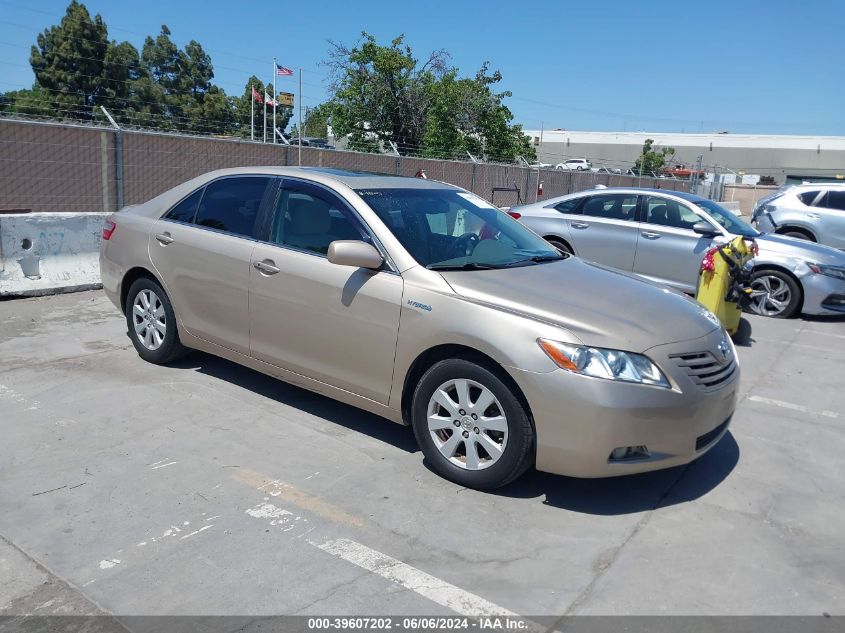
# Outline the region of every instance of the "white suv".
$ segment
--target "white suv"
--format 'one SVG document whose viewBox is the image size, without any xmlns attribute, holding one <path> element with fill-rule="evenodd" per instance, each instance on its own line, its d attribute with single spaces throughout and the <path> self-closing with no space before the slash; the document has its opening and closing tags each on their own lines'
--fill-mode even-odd
<svg viewBox="0 0 845 633">
<path fill-rule="evenodd" d="M 581 158 L 577 159 L 570 159 L 556 165 L 555 169 L 565 169 L 581 171 L 590 170 L 592 166 L 590 162 L 586 159 Z"/>
<path fill-rule="evenodd" d="M 770 232 L 812 241 L 840 249 L 845 249 L 845 183 L 806 183 L 801 185 L 783 188 L 777 192 L 760 200 L 755 207 L 751 221 L 763 232 Z"/>
</svg>

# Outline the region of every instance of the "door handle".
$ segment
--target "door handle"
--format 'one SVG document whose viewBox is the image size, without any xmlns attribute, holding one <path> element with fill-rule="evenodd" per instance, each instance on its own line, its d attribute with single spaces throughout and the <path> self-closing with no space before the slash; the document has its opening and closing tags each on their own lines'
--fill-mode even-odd
<svg viewBox="0 0 845 633">
<path fill-rule="evenodd" d="M 281 269 L 276 266 L 272 260 L 265 260 L 263 261 L 258 261 L 254 262 L 253 266 L 260 272 L 266 275 L 270 275 L 279 273 Z"/>
<path fill-rule="evenodd" d="M 570 224 L 572 228 L 581 229 L 585 229 L 591 226 L 587 223 L 581 222 L 574 222 L 574 221 L 570 223 Z"/>
<path fill-rule="evenodd" d="M 816 220 L 820 218 L 821 217 L 818 213 L 814 213 L 810 212 L 811 213 L 807 213 L 807 216 L 812 219 Z"/>
<path fill-rule="evenodd" d="M 645 231 L 643 233 L 642 231 L 642 236 L 648 239 L 659 239 L 661 236 L 661 234 L 653 232 Z"/>
<path fill-rule="evenodd" d="M 155 239 L 162 245 L 165 246 L 174 242 L 176 240 L 170 235 L 169 231 L 164 233 L 158 234 L 155 235 Z"/>
</svg>

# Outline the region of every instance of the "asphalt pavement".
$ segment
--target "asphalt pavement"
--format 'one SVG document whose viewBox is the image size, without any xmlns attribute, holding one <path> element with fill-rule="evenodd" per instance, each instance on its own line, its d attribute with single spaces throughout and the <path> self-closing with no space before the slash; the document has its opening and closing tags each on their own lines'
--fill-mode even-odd
<svg viewBox="0 0 845 633">
<path fill-rule="evenodd" d="M 728 435 L 704 457 L 685 467 L 624 478 L 585 481 L 533 472 L 494 494 L 478 492 L 444 481 L 427 468 L 409 429 L 200 352 L 166 368 L 145 363 L 134 353 L 122 318 L 100 291 L 0 302 L 0 614 L 49 613 L 274 615 L 415 615 L 472 613 L 553 616 L 580 614 L 845 615 L 845 319 L 774 320 L 747 316 L 749 333 L 738 351 L 742 367 L 741 400 Z"/>
</svg>

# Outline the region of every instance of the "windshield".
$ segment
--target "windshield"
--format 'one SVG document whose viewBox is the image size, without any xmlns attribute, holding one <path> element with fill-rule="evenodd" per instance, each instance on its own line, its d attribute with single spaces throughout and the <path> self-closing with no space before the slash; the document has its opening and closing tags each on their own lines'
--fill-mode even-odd
<svg viewBox="0 0 845 633">
<path fill-rule="evenodd" d="M 716 221 L 731 234 L 747 237 L 756 237 L 760 235 L 758 231 L 734 214 L 711 200 L 696 200 L 694 203 L 705 211 Z"/>
<path fill-rule="evenodd" d="M 479 197 L 466 192 L 449 189 L 400 189 L 386 188 L 355 191 L 376 213 L 418 263 L 431 269 L 446 270 L 497 268 L 535 264 L 562 259 L 562 255 L 545 241 L 506 214 Z"/>
</svg>

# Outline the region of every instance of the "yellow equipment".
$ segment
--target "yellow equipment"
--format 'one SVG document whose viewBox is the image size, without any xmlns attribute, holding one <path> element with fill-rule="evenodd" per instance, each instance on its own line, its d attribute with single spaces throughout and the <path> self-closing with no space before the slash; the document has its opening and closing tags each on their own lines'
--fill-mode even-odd
<svg viewBox="0 0 845 633">
<path fill-rule="evenodd" d="M 754 257 L 757 245 L 752 242 L 750 246 L 743 237 L 737 237 L 729 243 L 709 250 L 702 261 L 696 299 L 717 316 L 729 334 L 734 335 L 739 328 L 742 305 L 750 292 L 748 285 L 748 272 L 744 270 L 744 265 Z"/>
</svg>

